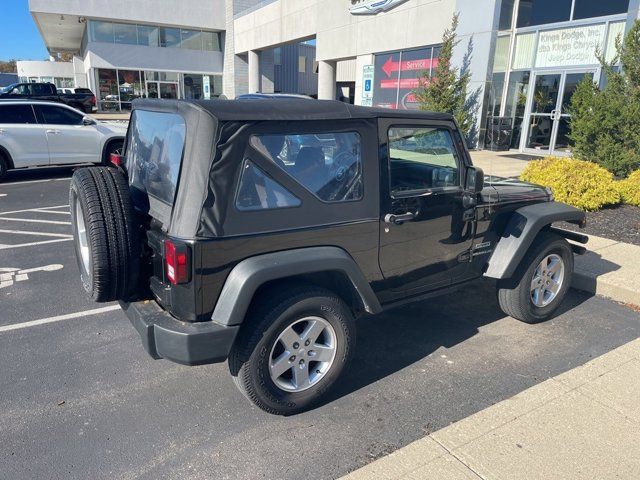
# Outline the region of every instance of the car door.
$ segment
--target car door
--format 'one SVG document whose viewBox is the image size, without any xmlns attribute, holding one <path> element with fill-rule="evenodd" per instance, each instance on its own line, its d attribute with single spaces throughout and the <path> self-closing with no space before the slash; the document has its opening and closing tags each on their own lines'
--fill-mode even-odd
<svg viewBox="0 0 640 480">
<path fill-rule="evenodd" d="M 49 155 L 46 135 L 44 127 L 38 124 L 32 106 L 27 103 L 12 103 L 0 103 L 0 144 L 10 155 L 15 168 L 49 165 Z"/>
<path fill-rule="evenodd" d="M 469 267 L 469 253 L 473 232 L 474 211 L 463 208 L 463 174 L 465 163 L 463 152 L 456 144 L 459 138 L 449 123 L 413 121 L 409 123 L 392 119 L 381 119 L 379 123 L 380 146 L 382 171 L 381 180 L 381 214 L 379 264 L 385 279 L 386 300 L 447 286 L 452 283 L 454 277 L 462 276 Z"/>
<path fill-rule="evenodd" d="M 84 116 L 72 109 L 64 106 L 46 104 L 36 105 L 34 107 L 40 121 L 45 127 L 50 159 L 50 164 L 97 163 L 101 161 L 101 155 L 100 134 L 94 125 L 83 125 Z"/>
</svg>

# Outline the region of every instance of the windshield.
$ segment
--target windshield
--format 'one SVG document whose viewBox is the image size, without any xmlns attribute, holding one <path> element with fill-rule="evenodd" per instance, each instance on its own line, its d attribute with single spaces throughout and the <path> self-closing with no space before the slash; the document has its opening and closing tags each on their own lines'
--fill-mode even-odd
<svg viewBox="0 0 640 480">
<path fill-rule="evenodd" d="M 128 142 L 126 152 L 126 164 L 130 179 L 131 186 L 159 200 L 169 206 L 173 205 L 184 148 L 186 127 L 184 119 L 178 114 L 147 111 L 143 110 L 135 110 L 132 115 Z"/>
<path fill-rule="evenodd" d="M 12 84 L 5 87 L 0 88 L 0 93 L 6 93 L 12 89 L 16 84 Z"/>
</svg>

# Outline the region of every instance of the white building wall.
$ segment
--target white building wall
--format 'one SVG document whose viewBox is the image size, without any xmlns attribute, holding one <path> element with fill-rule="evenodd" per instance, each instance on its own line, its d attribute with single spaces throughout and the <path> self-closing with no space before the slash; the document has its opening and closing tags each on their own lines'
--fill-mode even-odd
<svg viewBox="0 0 640 480">
<path fill-rule="evenodd" d="M 16 64 L 17 73 L 19 77 L 57 77 L 74 78 L 74 71 L 72 62 L 35 61 L 17 61 Z"/>
</svg>

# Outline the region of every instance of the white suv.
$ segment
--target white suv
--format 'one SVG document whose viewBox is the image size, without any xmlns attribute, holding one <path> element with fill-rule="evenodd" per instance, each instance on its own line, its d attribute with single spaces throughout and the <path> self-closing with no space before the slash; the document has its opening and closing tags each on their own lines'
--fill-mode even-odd
<svg viewBox="0 0 640 480">
<path fill-rule="evenodd" d="M 111 153 L 117 153 L 121 150 L 126 132 L 126 127 L 97 121 L 70 107 L 55 102 L 35 101 L 19 101 L 8 100 L 0 102 L 0 180 L 9 169 L 39 166 L 90 163 L 105 163 Z"/>
</svg>

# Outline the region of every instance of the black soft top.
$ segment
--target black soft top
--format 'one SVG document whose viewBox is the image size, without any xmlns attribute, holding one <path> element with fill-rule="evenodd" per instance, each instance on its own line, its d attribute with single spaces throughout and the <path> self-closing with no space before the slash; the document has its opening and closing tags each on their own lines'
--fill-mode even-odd
<svg viewBox="0 0 640 480">
<path fill-rule="evenodd" d="M 149 202 L 153 216 L 160 219 L 170 235 L 182 238 L 207 238 L 223 236 L 229 233 L 225 227 L 235 193 L 235 179 L 242 164 L 251 132 L 281 132 L 283 122 L 295 122 L 301 130 L 317 128 L 307 124 L 324 124 L 326 129 L 337 131 L 356 127 L 370 131 L 377 138 L 377 118 L 394 118 L 453 122 L 452 115 L 430 112 L 383 109 L 354 106 L 337 101 L 274 98 L 270 99 L 223 100 L 174 100 L 140 99 L 133 101 L 133 111 L 140 110 L 179 114 L 184 118 L 186 126 L 186 136 L 180 173 L 180 178 L 173 208 L 151 198 Z M 371 216 L 368 207 L 377 208 L 377 201 L 363 201 L 352 204 L 361 206 L 364 213 L 354 214 L 352 220 Z M 377 150 L 377 141 L 366 147 L 373 148 L 373 159 Z"/>
<path fill-rule="evenodd" d="M 182 104 L 183 108 L 187 106 L 194 106 L 207 112 L 219 122 L 230 121 L 275 121 L 320 120 L 380 118 L 410 118 L 432 120 L 451 120 L 452 116 L 448 114 L 423 111 L 405 110 L 397 110 L 356 106 L 338 101 L 288 98 L 266 98 L 262 99 L 224 100 L 213 99 L 209 100 L 165 100 L 143 99 L 134 101 L 134 108 L 171 110 Z"/>
</svg>

